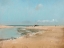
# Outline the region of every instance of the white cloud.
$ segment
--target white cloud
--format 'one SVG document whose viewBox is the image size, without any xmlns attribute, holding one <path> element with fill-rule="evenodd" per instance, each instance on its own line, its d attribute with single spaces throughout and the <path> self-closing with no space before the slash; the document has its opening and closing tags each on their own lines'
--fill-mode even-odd
<svg viewBox="0 0 64 48">
<path fill-rule="evenodd" d="M 55 19 L 52 19 L 51 23 L 52 22 L 59 22 Z"/>
<path fill-rule="evenodd" d="M 42 20 L 42 22 L 51 22 L 48 20 Z"/>
<path fill-rule="evenodd" d="M 36 22 L 51 22 L 48 20 L 39 20 Z"/>
<path fill-rule="evenodd" d="M 52 21 L 55 21 L 53 18 Z"/>
<path fill-rule="evenodd" d="M 51 20 L 39 20 L 36 22 L 44 22 L 42 23 L 47 22 L 59 22 L 57 20 L 53 19 Z"/>
<path fill-rule="evenodd" d="M 38 10 L 42 8 L 44 6 L 42 4 L 38 4 L 36 7 L 36 10 Z"/>
</svg>

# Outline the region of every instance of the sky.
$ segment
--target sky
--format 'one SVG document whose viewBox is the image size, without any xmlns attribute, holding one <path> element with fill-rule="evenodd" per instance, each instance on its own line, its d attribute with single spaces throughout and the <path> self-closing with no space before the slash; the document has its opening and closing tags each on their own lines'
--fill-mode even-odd
<svg viewBox="0 0 64 48">
<path fill-rule="evenodd" d="M 0 0 L 0 25 L 31 25 L 35 24 L 44 25 L 63 25 L 64 23 L 63 24 L 64 20 L 64 0 Z"/>
</svg>

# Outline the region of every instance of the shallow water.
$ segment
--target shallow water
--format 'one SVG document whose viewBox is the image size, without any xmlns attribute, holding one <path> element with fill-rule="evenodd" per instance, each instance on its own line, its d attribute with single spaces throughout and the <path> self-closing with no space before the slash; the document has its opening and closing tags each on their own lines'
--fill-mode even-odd
<svg viewBox="0 0 64 48">
<path fill-rule="evenodd" d="M 5 39 L 16 38 L 21 36 L 17 30 L 17 29 L 21 27 L 15 27 L 13 28 L 8 28 L 0 29 L 0 39 Z M 21 28 L 23 28 L 22 26 Z"/>
<path fill-rule="evenodd" d="M 8 28 L 0 29 L 0 39 L 11 39 L 12 38 L 13 39 L 27 34 L 27 33 L 31 33 L 41 31 L 37 29 L 36 30 L 34 29 L 26 29 L 25 26 L 16 26 L 12 28 Z"/>
</svg>

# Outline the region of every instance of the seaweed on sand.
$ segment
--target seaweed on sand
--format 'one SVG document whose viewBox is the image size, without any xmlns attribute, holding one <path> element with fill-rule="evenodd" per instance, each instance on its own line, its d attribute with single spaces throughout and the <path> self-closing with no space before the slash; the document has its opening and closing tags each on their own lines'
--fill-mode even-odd
<svg viewBox="0 0 64 48">
<path fill-rule="evenodd" d="M 27 35 L 29 33 L 35 33 L 40 31 L 44 31 L 40 29 L 28 29 L 18 28 L 17 31 L 22 35 Z"/>
<path fill-rule="evenodd" d="M 37 32 L 42 31 L 44 30 L 36 29 L 26 29 L 32 32 Z"/>
</svg>

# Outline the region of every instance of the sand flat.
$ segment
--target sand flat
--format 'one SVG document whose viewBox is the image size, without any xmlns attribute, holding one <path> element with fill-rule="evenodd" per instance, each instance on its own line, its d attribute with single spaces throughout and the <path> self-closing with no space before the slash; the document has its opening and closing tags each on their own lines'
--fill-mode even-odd
<svg viewBox="0 0 64 48">
<path fill-rule="evenodd" d="M 12 26 L 0 25 L 0 29 L 7 28 L 13 28 L 15 26 Z"/>
<path fill-rule="evenodd" d="M 55 26 L 57 27 L 53 26 L 38 26 L 36 27 L 27 27 L 27 29 L 41 29 L 46 31 L 42 31 L 41 30 L 42 34 L 38 34 L 38 33 L 32 36 L 27 35 L 16 39 L 14 40 L 8 40 L 10 41 L 7 40 L 2 42 L 4 43 L 0 46 L 3 48 L 64 48 L 64 27 L 62 26 Z M 44 32 L 44 33 L 43 34 L 43 32 Z"/>
</svg>

